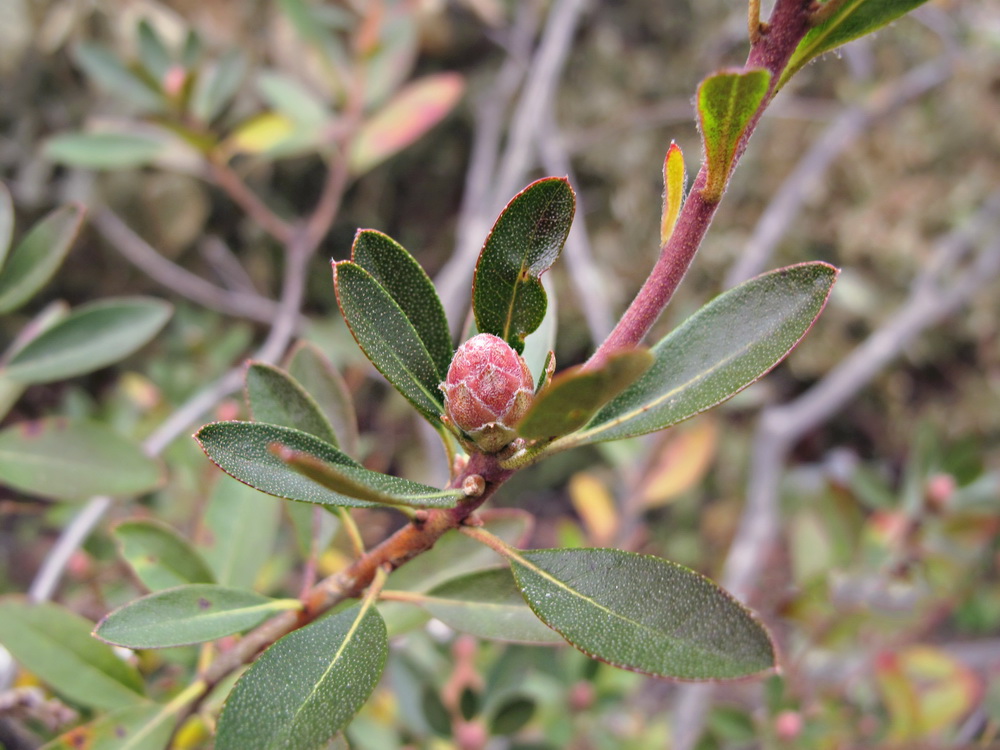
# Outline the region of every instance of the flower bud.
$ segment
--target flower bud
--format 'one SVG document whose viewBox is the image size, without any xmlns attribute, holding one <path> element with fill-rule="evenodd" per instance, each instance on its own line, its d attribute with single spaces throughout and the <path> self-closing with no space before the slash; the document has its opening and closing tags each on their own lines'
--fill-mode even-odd
<svg viewBox="0 0 1000 750">
<path fill-rule="evenodd" d="M 532 376 L 525 362 L 502 338 L 489 334 L 479 334 L 460 346 L 451 362 L 446 380 L 440 387 L 445 395 L 446 415 L 453 425 L 467 434 L 482 451 L 489 453 L 498 452 L 517 436 L 513 428 L 528 410 L 534 395 Z"/>
</svg>

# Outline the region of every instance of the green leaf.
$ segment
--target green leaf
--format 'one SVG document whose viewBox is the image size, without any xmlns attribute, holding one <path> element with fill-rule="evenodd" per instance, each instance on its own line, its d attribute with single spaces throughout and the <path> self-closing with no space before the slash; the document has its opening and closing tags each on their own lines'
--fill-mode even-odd
<svg viewBox="0 0 1000 750">
<path fill-rule="evenodd" d="M 0 641 L 22 666 L 71 701 L 99 709 L 113 709 L 143 702 L 143 682 L 137 670 L 117 656 L 111 647 L 94 639 L 91 635 L 93 623 L 54 603 L 32 603 L 16 597 L 0 598 Z"/>
<path fill-rule="evenodd" d="M 308 454 L 281 446 L 275 446 L 272 451 L 291 468 L 330 490 L 354 498 L 392 506 L 433 507 L 451 508 L 466 496 L 461 490 L 441 490 L 400 478 L 361 468 L 332 464 Z"/>
<path fill-rule="evenodd" d="M 331 119 L 331 115 L 322 101 L 298 80 L 275 71 L 265 71 L 258 74 L 256 81 L 257 88 L 270 108 L 282 113 L 295 123 L 306 128 L 321 128 Z"/>
<path fill-rule="evenodd" d="M 445 312 L 432 282 L 413 256 L 390 237 L 374 230 L 358 230 L 352 248 L 352 260 L 371 275 L 390 295 L 416 330 L 424 346 L 436 364 L 440 381 L 445 379 L 454 351 Z"/>
<path fill-rule="evenodd" d="M 765 68 L 747 71 L 721 72 L 707 78 L 700 84 L 697 95 L 698 111 L 706 156 L 707 180 L 702 193 L 704 200 L 711 203 L 717 202 L 721 199 L 731 170 L 736 149 L 750 122 L 767 96 L 771 75 Z"/>
<path fill-rule="evenodd" d="M 440 417 L 443 412 L 443 396 L 439 388 L 441 379 L 435 362 L 416 329 L 390 294 L 370 273 L 354 262 L 334 263 L 334 280 L 338 303 L 344 318 L 358 344 L 368 358 L 389 382 L 416 407 L 421 414 L 436 426 L 441 424 Z"/>
<path fill-rule="evenodd" d="M 210 459 L 231 476 L 261 491 L 278 497 L 323 505 L 354 507 L 376 507 L 385 502 L 423 507 L 453 507 L 460 493 L 456 491 L 441 491 L 431 487 L 365 469 L 352 459 L 331 445 L 313 436 L 294 429 L 261 423 L 231 421 L 214 423 L 204 426 L 195 436 Z M 290 450 L 299 466 L 306 464 L 334 482 L 342 490 L 334 491 L 296 471 L 276 454 L 275 449 Z M 384 498 L 378 502 L 357 498 L 357 494 Z M 357 493 L 347 496 L 346 491 Z"/>
<path fill-rule="evenodd" d="M 315 436 L 337 447 L 337 440 L 332 427 L 313 398 L 287 373 L 272 365 L 252 361 L 247 368 L 246 381 L 246 391 L 247 401 L 255 421 L 297 429 Z"/>
<path fill-rule="evenodd" d="M 721 403 L 763 376 L 783 359 L 803 337 L 823 309 L 838 271 L 834 267 L 819 262 L 796 265 L 764 274 L 723 293 L 662 339 L 652 351 L 656 361 L 638 381 L 604 407 L 583 430 L 553 442 L 550 450 L 560 450 L 587 443 L 632 437 L 664 429 Z"/>
<path fill-rule="evenodd" d="M 214 575 L 195 549 L 173 529 L 161 522 L 150 520 L 133 520 L 120 523 L 114 528 L 114 534 L 119 543 L 122 556 L 129 564 L 143 584 L 152 591 L 160 590 L 191 583 L 214 583 Z"/>
<path fill-rule="evenodd" d="M 540 277 L 558 257 L 567 238 L 575 211 L 575 195 L 566 178 L 545 178 L 532 183 L 511 200 L 496 221 L 481 251 L 475 273 L 473 288 L 473 308 L 477 327 L 480 332 L 494 334 L 505 340 L 519 353 L 523 351 L 525 337 L 538 328 L 545 316 L 547 301 Z"/>
<path fill-rule="evenodd" d="M 200 548 L 202 556 L 213 572 L 215 580 L 223 585 L 241 588 L 253 588 L 260 570 L 270 557 L 280 525 L 281 507 L 269 497 L 221 473 L 206 507 Z"/>
<path fill-rule="evenodd" d="M 381 109 L 363 124 L 351 142 L 348 160 L 352 172 L 357 175 L 362 174 L 413 143 L 439 122 L 455 107 L 464 90 L 464 80 L 459 74 L 446 72 L 426 76 L 405 86 Z"/>
<path fill-rule="evenodd" d="M 119 709 L 103 715 L 93 721 L 69 731 L 43 746 L 40 750 L 164 750 L 168 745 L 175 726 L 177 711 L 171 706 L 146 703 Z"/>
<path fill-rule="evenodd" d="M 0 372 L 5 377 L 25 383 L 43 383 L 61 380 L 90 372 L 118 361 L 132 354 L 151 340 L 164 327 L 172 312 L 172 306 L 160 300 L 136 297 L 101 300 L 81 306 L 30 342 L 14 356 Z"/>
<path fill-rule="evenodd" d="M 451 579 L 430 589 L 418 603 L 432 615 L 457 631 L 468 633 L 480 638 L 513 642 L 556 644 L 564 642 L 556 633 L 541 622 L 526 604 L 515 583 L 508 567 L 480 571 Z"/>
<path fill-rule="evenodd" d="M 160 37 L 148 20 L 144 19 L 138 24 L 138 48 L 139 56 L 143 66 L 152 79 L 162 84 L 163 80 L 173 64 L 172 56 Z"/>
<path fill-rule="evenodd" d="M 149 136 L 129 133 L 107 132 L 95 132 L 91 133 L 68 133 L 52 137 L 45 142 L 44 154 L 47 159 L 64 165 L 89 169 L 124 169 L 150 165 L 165 152 L 166 147 L 163 140 Z"/>
<path fill-rule="evenodd" d="M 42 420 L 19 423 L 0 432 L 0 482 L 29 493 L 60 500 L 80 500 L 95 495 L 125 496 L 139 494 L 156 488 L 163 480 L 162 466 L 158 461 L 146 455 L 140 446 L 100 423 L 71 421 L 60 418 L 48 418 Z"/>
<path fill-rule="evenodd" d="M 535 701 L 528 697 L 522 696 L 515 696 L 506 700 L 501 707 L 497 709 L 490 721 L 489 730 L 491 736 L 497 736 L 512 735 L 524 727 L 534 715 L 536 706 Z"/>
<path fill-rule="evenodd" d="M 928 0 L 848 0 L 821 23 L 809 30 L 794 52 L 779 79 L 776 90 L 784 86 L 791 77 L 807 63 L 818 56 L 850 41 L 875 31 L 925 3 Z"/>
<path fill-rule="evenodd" d="M 14 225 L 14 212 L 12 199 L 9 191 L 5 184 L 0 181 L 0 269 L 2 269 L 10 247 Z"/>
<path fill-rule="evenodd" d="M 103 47 L 92 43 L 85 42 L 76 47 L 76 61 L 84 71 L 100 88 L 135 107 L 139 112 L 159 112 L 165 107 L 165 101 L 162 96 L 141 77 L 127 67 L 114 53 Z"/>
<path fill-rule="evenodd" d="M 247 63 L 245 55 L 240 50 L 229 50 L 216 63 L 200 73 L 193 88 L 191 107 L 192 114 L 201 122 L 208 124 L 215 120 L 218 116 L 232 101 L 238 91 L 246 72 Z"/>
<path fill-rule="evenodd" d="M 335 733 L 343 729 L 372 693 L 383 671 L 388 652 L 388 644 L 385 625 L 375 608 L 368 604 L 354 606 L 292 632 L 267 649 L 236 683 L 220 716 L 215 750 L 271 750 L 279 747 L 288 750 L 313 750 L 324 745 Z"/>
<path fill-rule="evenodd" d="M 129 603 L 111 612 L 102 619 L 93 634 L 107 643 L 138 649 L 171 647 L 205 642 L 250 629 L 277 612 L 302 607 L 298 600 L 277 600 L 249 591 L 208 584 L 191 584 L 159 591 Z"/>
<path fill-rule="evenodd" d="M 351 456 L 358 453 L 358 430 L 356 414 L 346 382 L 329 360 L 314 346 L 306 342 L 299 342 L 289 356 L 287 367 L 288 373 L 312 396 L 332 425 L 338 440 L 336 444 Z"/>
<path fill-rule="evenodd" d="M 774 647 L 768 634 L 747 609 L 710 580 L 682 566 L 658 558 L 611 549 L 554 549 L 522 552 L 511 563 L 518 586 L 534 612 L 573 645 L 590 656 L 619 667 L 661 677 L 694 680 L 731 679 L 759 674 L 775 667 Z"/>
<path fill-rule="evenodd" d="M 646 349 L 635 349 L 615 353 L 598 369 L 571 368 L 557 375 L 546 389 L 539 393 L 529 410 L 517 427 L 518 434 L 526 439 L 535 440 L 561 436 L 582 428 L 606 404 L 639 378 L 653 364 L 653 355 Z"/>
<path fill-rule="evenodd" d="M 10 313 L 28 301 L 52 276 L 61 264 L 80 229 L 85 211 L 81 205 L 70 205 L 56 209 L 32 227 L 17 245 L 0 273 L 0 314 Z"/>
</svg>

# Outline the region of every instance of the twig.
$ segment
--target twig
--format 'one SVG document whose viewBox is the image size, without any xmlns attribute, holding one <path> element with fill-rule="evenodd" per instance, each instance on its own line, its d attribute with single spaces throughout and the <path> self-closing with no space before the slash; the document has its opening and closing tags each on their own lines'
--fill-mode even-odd
<svg viewBox="0 0 1000 750">
<path fill-rule="evenodd" d="M 288 245 L 293 235 L 293 226 L 280 217 L 273 211 L 253 192 L 236 172 L 226 163 L 217 158 L 209 163 L 209 172 L 215 183 L 256 223 L 281 243 Z"/>
<path fill-rule="evenodd" d="M 165 258 L 123 222 L 117 214 L 105 207 L 94 212 L 92 221 L 103 237 L 123 256 L 155 281 L 170 290 L 207 308 L 259 322 L 270 323 L 276 314 L 278 305 L 275 301 L 255 293 L 238 292 L 223 288 L 209 282 Z"/>
<path fill-rule="evenodd" d="M 853 144 L 870 126 L 873 121 L 884 117 L 909 101 L 918 97 L 944 82 L 950 77 L 953 65 L 951 59 L 943 58 L 919 66 L 898 79 L 879 87 L 861 104 L 848 108 L 835 119 L 814 142 L 779 188 L 758 221 L 742 253 L 726 277 L 725 287 L 732 287 L 764 271 L 773 252 L 806 201 L 812 186 L 818 184 L 837 157 Z"/>
</svg>

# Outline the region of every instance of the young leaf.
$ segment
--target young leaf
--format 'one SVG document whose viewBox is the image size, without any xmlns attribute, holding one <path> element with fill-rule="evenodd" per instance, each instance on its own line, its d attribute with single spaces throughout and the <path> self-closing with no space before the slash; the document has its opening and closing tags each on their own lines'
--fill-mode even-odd
<svg viewBox="0 0 1000 750">
<path fill-rule="evenodd" d="M 144 18 L 138 25 L 138 52 L 143 66 L 152 79 L 161 83 L 173 64 L 172 56 L 153 26 Z"/>
<path fill-rule="evenodd" d="M 665 245 L 671 236 L 683 202 L 687 179 L 686 171 L 682 151 L 676 142 L 672 142 L 665 157 L 663 167 L 664 193 L 661 219 L 660 240 L 661 246 Z"/>
<path fill-rule="evenodd" d="M 149 342 L 164 327 L 172 312 L 172 306 L 160 300 L 137 297 L 99 300 L 79 307 L 17 352 L 0 372 L 5 377 L 24 383 L 44 383 L 62 380 L 96 370 L 125 358 Z"/>
<path fill-rule="evenodd" d="M 849 0 L 840 3 L 838 8 L 832 13 L 824 13 L 824 2 L 816 12 L 824 19 L 807 33 L 799 44 L 782 73 L 776 86 L 776 91 L 784 86 L 793 75 L 812 59 L 852 40 L 873 32 L 897 19 L 926 2 L 928 0 Z"/>
<path fill-rule="evenodd" d="M 358 264 L 344 261 L 334 264 L 334 281 L 338 303 L 344 318 L 358 344 L 369 359 L 390 383 L 403 395 L 435 426 L 440 425 L 440 417 L 443 412 L 443 397 L 439 387 L 442 380 L 434 358 L 427 349 L 418 331 L 386 289 L 367 271 Z"/>
<path fill-rule="evenodd" d="M 530 184 L 510 201 L 498 218 L 480 253 L 473 284 L 473 308 L 478 331 L 501 337 L 520 354 L 523 350 L 525 337 L 539 327 L 545 315 L 548 300 L 539 278 L 556 260 L 567 238 L 575 211 L 575 195 L 566 178 L 545 178 Z"/>
<path fill-rule="evenodd" d="M 433 616 L 456 630 L 483 638 L 502 641 L 547 644 L 562 644 L 562 639 L 542 623 L 527 606 L 516 585 L 508 567 L 480 571 L 453 578 L 432 588 L 419 600 L 419 604 Z"/>
<path fill-rule="evenodd" d="M 41 750 L 163 750 L 168 747 L 175 725 L 177 712 L 172 707 L 150 703 L 113 710 L 88 723 L 70 730 L 43 746 Z"/>
<path fill-rule="evenodd" d="M 460 99 L 464 89 L 464 79 L 456 73 L 438 73 L 423 78 L 408 85 L 398 92 L 392 100 L 362 125 L 356 137 L 352 139 L 349 155 L 349 162 L 352 172 L 357 175 L 362 174 L 416 141 L 448 114 Z"/>
<path fill-rule="evenodd" d="M 427 351 L 435 362 L 440 380 L 445 379 L 454 351 L 445 312 L 432 282 L 412 255 L 390 237 L 374 230 L 358 230 L 352 248 L 352 260 L 371 275 L 390 295 L 416 330 Z"/>
<path fill-rule="evenodd" d="M 713 203 L 721 200 L 731 169 L 737 147 L 748 125 L 767 95 L 771 76 L 765 68 L 747 71 L 721 72 L 707 78 L 699 86 L 697 97 L 698 110 L 708 170 L 707 179 L 702 195 L 706 202 Z"/>
<path fill-rule="evenodd" d="M 550 385 L 539 393 L 529 410 L 517 427 L 518 434 L 526 439 L 535 440 L 557 437 L 574 431 L 585 425 L 603 406 L 637 380 L 653 364 L 653 357 L 647 349 L 633 349 L 613 354 L 601 368 L 585 370 L 579 367 L 566 370 L 555 377 Z"/>
<path fill-rule="evenodd" d="M 102 710 L 134 705 L 143 701 L 143 682 L 137 670 L 117 656 L 109 646 L 94 639 L 91 635 L 93 623 L 60 606 L 50 603 L 31 603 L 20 598 L 6 597 L 0 600 L 0 642 L 22 666 L 69 700 Z"/>
<path fill-rule="evenodd" d="M 205 509 L 203 530 L 199 537 L 202 557 L 214 573 L 215 580 L 222 585 L 247 589 L 252 588 L 262 567 L 269 558 L 279 529 L 281 507 L 269 497 L 221 473 Z"/>
<path fill-rule="evenodd" d="M 64 259 L 82 224 L 84 209 L 79 205 L 68 205 L 53 211 L 35 225 L 18 243 L 0 273 L 0 314 L 10 313 L 32 298 L 39 289 L 50 279 Z"/>
<path fill-rule="evenodd" d="M 193 116 L 203 123 L 210 124 L 229 105 L 239 89 L 246 71 L 247 62 L 244 54 L 238 50 L 230 50 L 221 57 L 216 64 L 199 73 L 194 86 L 190 106 Z"/>
<path fill-rule="evenodd" d="M 140 112 L 157 112 L 163 109 L 166 103 L 163 97 L 138 75 L 125 66 L 115 54 L 105 48 L 85 41 L 76 48 L 76 61 L 88 76 L 101 88 L 135 107 Z"/>
<path fill-rule="evenodd" d="M 313 398 L 287 373 L 272 365 L 252 361 L 247 368 L 246 381 L 246 395 L 248 404 L 255 421 L 298 429 L 313 435 L 337 447 L 337 440 L 332 427 Z"/>
<path fill-rule="evenodd" d="M 461 490 L 440 490 L 397 477 L 359 468 L 328 463 L 311 455 L 279 445 L 272 447 L 272 451 L 291 468 L 327 488 L 346 496 L 375 503 L 396 506 L 429 507 L 453 507 L 465 496 Z"/>
<path fill-rule="evenodd" d="M 354 606 L 289 633 L 266 650 L 236 683 L 220 716 L 215 746 L 216 750 L 268 750 L 279 747 L 289 750 L 316 750 L 345 726 L 372 693 L 383 671 L 388 652 L 388 641 L 384 622 L 374 607 L 368 603 Z"/>
<path fill-rule="evenodd" d="M 654 363 L 639 380 L 604 407 L 582 430 L 554 442 L 550 450 L 559 450 L 587 443 L 632 437 L 663 429 L 719 404 L 760 378 L 787 356 L 812 325 L 824 307 L 838 271 L 828 264 L 813 261 L 763 274 L 720 295 L 660 341 L 653 349 Z"/>
<path fill-rule="evenodd" d="M 153 137 L 132 133 L 106 132 L 59 134 L 47 140 L 44 147 L 44 156 L 49 160 L 63 165 L 91 169 L 106 169 L 111 170 L 132 168 L 144 166 L 154 163 L 167 149 L 164 141 Z"/>
<path fill-rule="evenodd" d="M 9 191 L 4 183 L 0 182 L 0 269 L 2 269 L 10 247 L 14 225 L 14 212 L 12 199 Z"/>
<path fill-rule="evenodd" d="M 90 422 L 72 422 L 58 417 L 12 425 L 0 433 L 0 482 L 26 492 L 60 500 L 79 500 L 95 495 L 127 496 L 153 490 L 163 479 L 162 466 L 158 461 L 147 456 L 139 446 L 102 424 Z"/>
<path fill-rule="evenodd" d="M 741 604 L 707 578 L 684 567 L 658 558 L 611 549 L 553 549 L 522 552 L 511 563 L 519 589 L 537 616 L 585 654 L 619 667 L 656 676 L 688 680 L 713 680 L 745 677 L 771 670 L 775 665 L 774 647 L 767 632 Z"/>
<path fill-rule="evenodd" d="M 209 584 L 192 584 L 162 590 L 129 603 L 111 612 L 100 621 L 94 631 L 94 635 L 107 643 L 136 649 L 159 648 L 186 645 L 205 642 L 250 629 L 275 613 L 302 606 L 297 600 L 275 600 L 251 591 L 230 588 Z"/>
<path fill-rule="evenodd" d="M 289 356 L 286 367 L 290 375 L 297 380 L 315 400 L 332 425 L 338 440 L 337 445 L 350 455 L 356 455 L 358 446 L 358 431 L 356 414 L 347 385 L 338 371 L 316 347 L 306 342 L 299 342 Z"/>
<path fill-rule="evenodd" d="M 120 546 L 122 557 L 128 562 L 144 585 L 152 591 L 166 589 L 185 584 L 214 582 L 213 574 L 196 550 L 174 530 L 161 522 L 150 520 L 133 520 L 120 523 L 113 529 Z"/>
</svg>

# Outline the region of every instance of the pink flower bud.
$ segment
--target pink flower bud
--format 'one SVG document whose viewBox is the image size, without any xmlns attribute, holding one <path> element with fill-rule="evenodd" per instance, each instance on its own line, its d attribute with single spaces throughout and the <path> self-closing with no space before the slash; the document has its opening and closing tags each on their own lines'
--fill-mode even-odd
<svg viewBox="0 0 1000 750">
<path fill-rule="evenodd" d="M 502 338 L 489 334 L 479 334 L 459 347 L 450 365 L 446 380 L 440 387 L 445 395 L 446 415 L 453 425 L 467 434 L 483 452 L 498 452 L 517 436 L 513 428 L 528 410 L 534 395 L 532 375 L 523 360 Z"/>
</svg>

